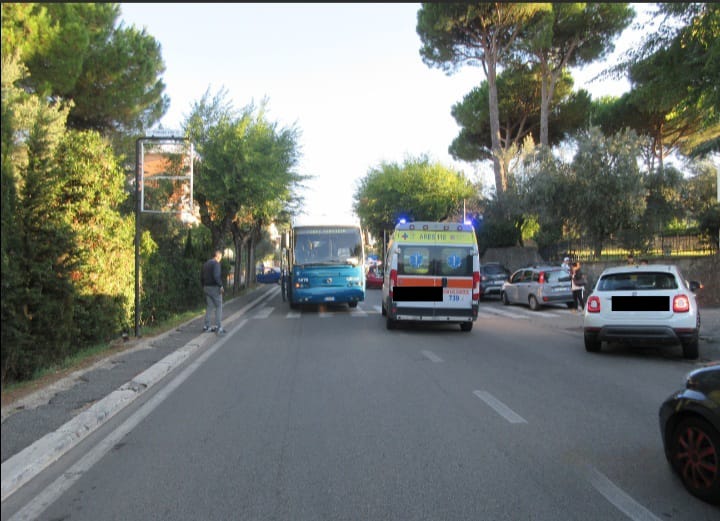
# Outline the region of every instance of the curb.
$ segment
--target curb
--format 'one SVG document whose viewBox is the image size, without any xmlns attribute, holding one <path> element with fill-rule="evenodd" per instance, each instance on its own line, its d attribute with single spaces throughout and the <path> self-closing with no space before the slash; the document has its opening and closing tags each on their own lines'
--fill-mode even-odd
<svg viewBox="0 0 720 521">
<path fill-rule="evenodd" d="M 72 419 L 55 431 L 50 433 L 2 463 L 1 470 L 1 500 L 4 501 L 16 491 L 73 448 L 89 435 L 134 401 L 184 362 L 198 350 L 213 342 L 217 338 L 213 335 L 200 341 L 194 340 L 177 349 L 98 402 Z M 240 317 L 259 302 L 274 295 L 270 289 L 254 299 L 223 321 L 229 323 Z M 165 334 L 152 338 L 153 342 Z"/>
</svg>

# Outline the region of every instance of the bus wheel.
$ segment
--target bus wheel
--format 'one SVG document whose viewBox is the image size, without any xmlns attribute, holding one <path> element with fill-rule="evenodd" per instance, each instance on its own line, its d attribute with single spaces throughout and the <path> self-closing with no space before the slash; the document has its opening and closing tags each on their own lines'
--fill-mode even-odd
<svg viewBox="0 0 720 521">
<path fill-rule="evenodd" d="M 466 332 L 468 332 L 472 330 L 473 326 L 473 322 L 462 322 L 461 324 L 460 322 L 460 327 L 461 331 Z"/>
<path fill-rule="evenodd" d="M 358 302 L 356 301 L 352 302 L 349 302 L 349 307 L 352 308 L 357 308 L 358 304 Z"/>
</svg>

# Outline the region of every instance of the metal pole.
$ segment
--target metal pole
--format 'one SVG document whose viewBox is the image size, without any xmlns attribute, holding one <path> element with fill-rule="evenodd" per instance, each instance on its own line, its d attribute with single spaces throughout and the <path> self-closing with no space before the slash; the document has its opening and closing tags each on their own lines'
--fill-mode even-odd
<svg viewBox="0 0 720 521">
<path fill-rule="evenodd" d="M 141 238 L 140 219 L 141 212 L 140 189 L 141 149 L 141 138 L 136 139 L 136 156 L 135 179 L 135 272 L 135 295 L 134 318 L 135 336 L 140 338 L 140 242 Z"/>
</svg>

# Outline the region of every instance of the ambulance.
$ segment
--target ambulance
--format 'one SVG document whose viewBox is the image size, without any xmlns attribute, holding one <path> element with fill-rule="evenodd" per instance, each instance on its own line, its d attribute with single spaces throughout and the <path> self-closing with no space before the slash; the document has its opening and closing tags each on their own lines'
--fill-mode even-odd
<svg viewBox="0 0 720 521">
<path fill-rule="evenodd" d="M 467 224 L 434 222 L 413 222 L 397 224 L 388 245 L 382 291 L 382 315 L 386 317 L 386 329 L 394 329 L 399 321 L 457 323 L 462 331 L 471 331 L 478 314 L 480 282 L 480 267 L 478 247 L 473 227 Z"/>
</svg>

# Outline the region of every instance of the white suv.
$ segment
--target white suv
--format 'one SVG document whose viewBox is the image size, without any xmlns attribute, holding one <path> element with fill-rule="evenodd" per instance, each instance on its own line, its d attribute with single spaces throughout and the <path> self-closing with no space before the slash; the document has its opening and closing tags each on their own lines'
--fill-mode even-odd
<svg viewBox="0 0 720 521">
<path fill-rule="evenodd" d="M 600 352 L 602 341 L 623 342 L 638 342 L 656 344 L 681 344 L 684 358 L 695 359 L 699 356 L 698 343 L 700 324 L 700 316 L 694 292 L 703 286 L 698 282 L 694 281 L 688 283 L 675 265 L 654 264 L 650 265 L 626 266 L 608 268 L 603 271 L 587 301 L 584 314 L 584 339 L 586 351 Z"/>
</svg>

